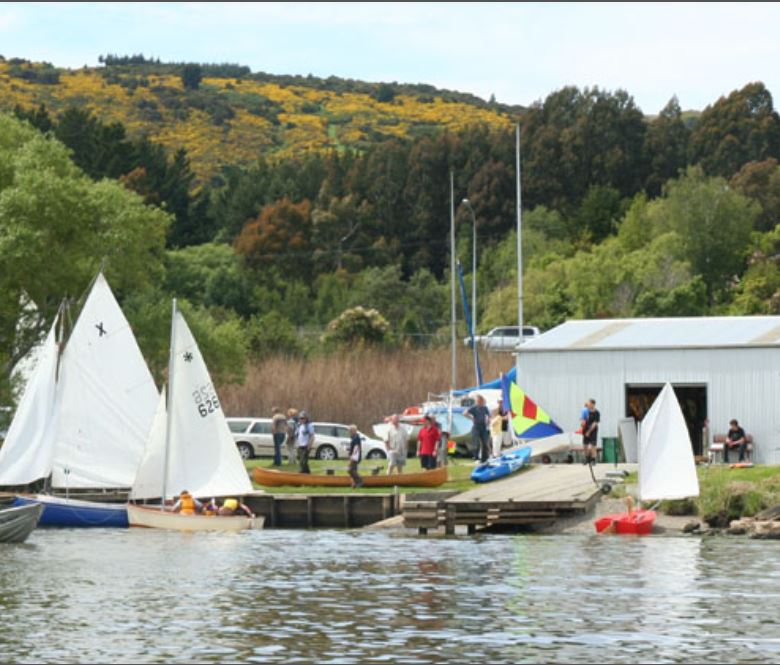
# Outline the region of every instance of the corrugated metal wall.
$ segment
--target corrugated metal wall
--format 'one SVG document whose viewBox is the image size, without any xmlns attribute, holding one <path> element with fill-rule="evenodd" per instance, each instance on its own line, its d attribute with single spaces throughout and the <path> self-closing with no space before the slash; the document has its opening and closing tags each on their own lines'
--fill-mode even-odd
<svg viewBox="0 0 780 665">
<path fill-rule="evenodd" d="M 754 436 L 755 462 L 780 465 L 780 348 L 742 348 L 729 349 L 596 351 L 586 350 L 560 352 L 550 351 L 521 354 L 518 384 L 568 432 L 578 428 L 579 414 L 586 399 L 591 397 L 595 399 L 602 418 L 601 436 L 617 436 L 617 420 L 625 416 L 625 384 L 702 384 L 707 386 L 708 412 L 711 433 L 726 433 L 730 418 L 736 418 L 745 429 Z"/>
</svg>

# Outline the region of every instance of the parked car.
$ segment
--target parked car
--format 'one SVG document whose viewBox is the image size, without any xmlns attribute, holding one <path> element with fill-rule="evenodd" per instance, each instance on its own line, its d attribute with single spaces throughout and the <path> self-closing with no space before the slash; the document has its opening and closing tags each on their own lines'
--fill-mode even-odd
<svg viewBox="0 0 780 665">
<path fill-rule="evenodd" d="M 256 457 L 273 457 L 274 453 L 273 439 L 270 418 L 251 418 L 229 417 L 227 422 L 242 458 L 249 459 Z M 348 458 L 349 443 L 350 439 L 347 425 L 337 423 L 313 422 L 315 433 L 315 447 L 313 455 L 316 459 L 326 460 L 343 459 Z M 359 432 L 362 442 L 363 457 L 367 459 L 385 459 L 387 455 L 383 442 L 366 436 Z"/>
<path fill-rule="evenodd" d="M 487 350 L 496 351 L 514 351 L 521 342 L 518 326 L 505 326 L 493 328 L 486 335 L 476 336 L 477 343 Z M 532 326 L 523 326 L 523 331 L 522 340 L 523 342 L 538 336 L 540 332 L 539 328 Z M 464 345 L 470 346 L 471 342 L 471 337 L 464 338 Z"/>
</svg>

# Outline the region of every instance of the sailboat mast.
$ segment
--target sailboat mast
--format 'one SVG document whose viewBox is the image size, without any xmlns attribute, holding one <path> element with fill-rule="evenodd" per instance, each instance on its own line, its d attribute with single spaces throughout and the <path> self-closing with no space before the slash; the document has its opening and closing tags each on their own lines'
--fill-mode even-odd
<svg viewBox="0 0 780 665">
<path fill-rule="evenodd" d="M 522 220 L 521 185 L 520 160 L 520 124 L 518 123 L 516 127 L 516 188 L 517 208 L 516 212 L 517 216 L 517 280 L 519 341 L 522 345 L 523 339 L 523 286 L 522 263 L 522 240 L 521 236 Z M 515 354 L 517 375 L 516 382 L 520 382 L 519 368 L 520 354 Z"/>
<path fill-rule="evenodd" d="M 169 355 L 168 382 L 166 405 L 166 411 L 167 415 L 166 424 L 165 446 L 162 485 L 161 510 L 164 510 L 167 493 L 167 485 L 169 462 L 169 452 L 171 435 L 173 411 L 172 407 L 173 401 L 174 378 L 175 340 L 176 319 L 177 305 L 175 297 L 172 302 L 172 312 L 171 333 Z"/>
</svg>

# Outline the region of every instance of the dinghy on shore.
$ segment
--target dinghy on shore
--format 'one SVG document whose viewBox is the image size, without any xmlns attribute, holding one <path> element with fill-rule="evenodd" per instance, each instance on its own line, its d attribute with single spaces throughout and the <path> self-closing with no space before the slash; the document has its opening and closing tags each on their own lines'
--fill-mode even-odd
<svg viewBox="0 0 780 665">
<path fill-rule="evenodd" d="M 280 471 L 261 467 L 256 467 L 252 472 L 252 478 L 257 484 L 268 487 L 291 486 L 314 486 L 347 487 L 351 486 L 351 478 L 347 475 L 322 475 Z M 362 475 L 363 487 L 437 487 L 448 481 L 447 467 L 440 467 L 433 470 L 411 473 L 390 475 Z"/>
<path fill-rule="evenodd" d="M 639 500 L 644 502 L 680 499 L 699 496 L 699 486 L 690 438 L 683 414 L 671 385 L 667 383 L 640 424 L 639 435 Z M 651 533 L 656 515 L 654 511 L 641 509 L 633 510 L 630 505 L 627 513 L 609 514 L 593 522 L 598 533 L 612 533 L 645 535 Z"/>
</svg>

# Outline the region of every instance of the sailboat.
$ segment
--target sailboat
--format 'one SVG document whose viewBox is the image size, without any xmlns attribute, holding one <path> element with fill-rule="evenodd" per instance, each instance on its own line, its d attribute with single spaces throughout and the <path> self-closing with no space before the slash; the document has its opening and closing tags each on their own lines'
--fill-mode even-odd
<svg viewBox="0 0 780 665">
<path fill-rule="evenodd" d="M 45 478 L 52 490 L 65 493 L 65 498 L 43 494 L 16 496 L 15 505 L 41 503 L 44 507 L 39 526 L 128 527 L 125 505 L 70 499 L 69 492 L 76 489 L 128 489 L 132 485 L 156 408 L 157 390 L 131 329 L 101 271 L 97 276 L 67 341 L 58 340 L 57 329 L 65 314 L 62 307 L 40 350 L 37 365 L 26 387 L 0 454 L 0 485 L 19 487 Z"/>
<path fill-rule="evenodd" d="M 249 529 L 262 524 L 262 517 L 186 515 L 166 510 L 166 499 L 186 489 L 194 497 L 206 498 L 243 495 L 253 492 L 251 483 L 226 421 L 206 365 L 195 340 L 182 314 L 178 311 L 174 299 L 169 362 L 167 408 L 164 392 L 161 396 L 143 457 L 137 471 L 130 495 L 132 501 L 160 499 L 160 506 L 147 506 L 129 502 L 127 509 L 130 526 L 174 529 L 188 531 L 229 531 Z"/>
<path fill-rule="evenodd" d="M 678 401 L 671 385 L 667 383 L 640 424 L 639 433 L 639 502 L 681 499 L 699 496 L 699 486 L 689 433 Z M 627 533 L 645 535 L 651 533 L 656 515 L 655 511 L 640 509 L 634 510 L 630 507 L 626 513 L 607 515 L 593 522 L 597 532 Z"/>
</svg>

